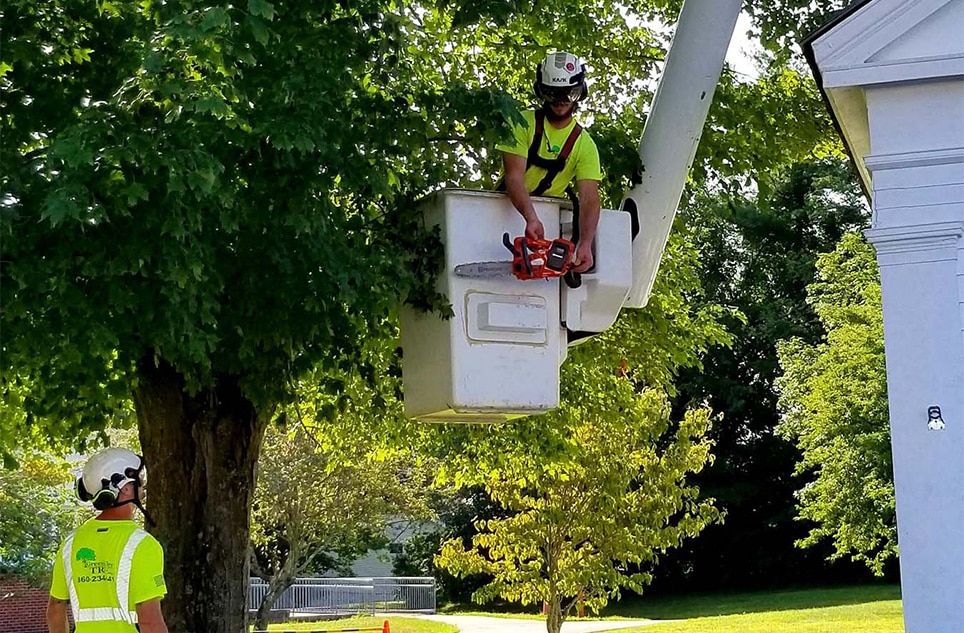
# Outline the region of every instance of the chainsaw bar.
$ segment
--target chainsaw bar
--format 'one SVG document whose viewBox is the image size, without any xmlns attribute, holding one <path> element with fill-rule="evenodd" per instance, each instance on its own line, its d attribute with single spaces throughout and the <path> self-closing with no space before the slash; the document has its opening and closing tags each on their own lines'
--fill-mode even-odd
<svg viewBox="0 0 964 633">
<path fill-rule="evenodd" d="M 454 271 L 457 276 L 475 278 L 495 278 L 509 276 L 513 275 L 513 263 L 508 261 L 490 261 L 486 262 L 476 262 L 460 264 L 455 267 Z"/>
</svg>

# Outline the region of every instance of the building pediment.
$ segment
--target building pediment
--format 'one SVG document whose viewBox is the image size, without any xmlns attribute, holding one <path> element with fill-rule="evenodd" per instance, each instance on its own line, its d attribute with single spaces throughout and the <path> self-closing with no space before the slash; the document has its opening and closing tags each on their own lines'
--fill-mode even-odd
<svg viewBox="0 0 964 633">
<path fill-rule="evenodd" d="M 871 0 L 861 4 L 842 18 L 816 34 L 807 42 L 821 71 L 824 89 L 930 79 L 964 75 L 964 0 Z"/>
<path fill-rule="evenodd" d="M 876 87 L 964 79 L 964 0 L 859 0 L 843 11 L 804 42 L 804 51 L 857 169 L 865 190 L 869 195 L 872 177 L 864 158 L 872 153 L 867 106 L 867 91 Z"/>
</svg>

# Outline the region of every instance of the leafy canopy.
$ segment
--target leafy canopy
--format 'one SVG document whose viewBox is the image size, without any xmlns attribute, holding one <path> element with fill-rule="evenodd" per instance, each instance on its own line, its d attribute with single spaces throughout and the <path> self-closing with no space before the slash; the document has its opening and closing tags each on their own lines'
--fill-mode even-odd
<svg viewBox="0 0 964 633">
<path fill-rule="evenodd" d="M 399 300 L 434 301 L 419 290 L 429 282 L 436 257 L 415 220 L 413 199 L 465 171 L 458 148 L 465 144 L 482 147 L 497 137 L 514 102 L 496 91 L 438 81 L 409 49 L 408 9 L 388 2 L 271 4 L 253 0 L 245 5 L 209 5 L 198 2 L 148 3 L 13 2 L 6 4 L 3 58 L 2 214 L 4 335 L 2 356 L 5 393 L 18 392 L 29 417 L 20 426 L 41 420 L 58 436 L 77 436 L 97 427 L 129 396 L 138 363 L 163 360 L 177 369 L 193 392 L 226 375 L 242 376 L 247 396 L 266 407 L 289 398 L 289 380 L 314 367 L 349 363 L 360 339 L 391 333 L 390 317 Z"/>
<path fill-rule="evenodd" d="M 797 445 L 803 454 L 797 472 L 814 474 L 814 480 L 798 492 L 800 516 L 818 523 L 799 544 L 808 547 L 824 539 L 831 539 L 835 548 L 832 558 L 847 556 L 867 564 L 875 573 L 882 574 L 884 562 L 897 556 L 897 525 L 887 400 L 881 291 L 874 251 L 857 233 L 846 234 L 835 251 L 819 258 L 819 279 L 808 288 L 809 300 L 827 331 L 825 341 L 812 345 L 794 337 L 777 346 L 784 375 L 778 382 L 783 420 L 778 430 Z"/>
<path fill-rule="evenodd" d="M 284 426 L 278 425 L 268 429 L 258 466 L 258 480 L 253 502 L 251 539 L 253 574 L 269 582 L 268 598 L 258 607 L 259 629 L 275 600 L 299 576 L 324 574 L 328 572 L 350 575 L 351 564 L 369 549 L 379 549 L 387 544 L 390 522 L 404 523 L 430 517 L 424 497 L 427 475 L 417 468 L 412 454 L 379 455 L 370 437 L 356 442 L 349 448 L 334 449 L 314 435 L 316 431 L 294 420 Z M 337 423 L 359 430 L 358 420 L 346 415 Z"/>
<path fill-rule="evenodd" d="M 489 574 L 493 580 L 472 595 L 480 603 L 499 597 L 525 604 L 548 602 L 567 615 L 579 595 L 588 607 L 598 611 L 623 587 L 640 593 L 652 576 L 639 568 L 656 563 L 657 554 L 699 533 L 705 525 L 720 518 L 711 500 L 699 500 L 697 488 L 683 484 L 686 474 L 699 471 L 709 458 L 710 444 L 702 439 L 711 421 L 707 411 L 691 412 L 671 431 L 666 402 L 653 390 L 638 395 L 629 379 L 613 376 L 594 380 L 597 394 L 582 393 L 590 381 L 581 371 L 574 371 L 567 392 L 571 403 L 545 425 L 553 425 L 564 415 L 570 423 L 559 454 L 551 460 L 540 454 L 517 454 L 502 467 L 487 471 L 484 484 L 493 500 L 513 513 L 510 517 L 481 522 L 469 548 L 456 539 L 444 544 L 436 563 L 458 574 Z M 609 406 L 600 408 L 600 398 Z"/>
</svg>

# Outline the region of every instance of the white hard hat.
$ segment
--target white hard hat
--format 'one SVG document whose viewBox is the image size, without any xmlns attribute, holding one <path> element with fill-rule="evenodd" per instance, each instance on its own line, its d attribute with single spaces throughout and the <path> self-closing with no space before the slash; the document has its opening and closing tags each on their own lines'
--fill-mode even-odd
<svg viewBox="0 0 964 633">
<path fill-rule="evenodd" d="M 536 96 L 544 100 L 577 102 L 585 99 L 588 94 L 588 86 L 586 82 L 586 67 L 584 62 L 578 57 L 570 53 L 562 52 L 556 52 L 548 55 L 544 61 L 537 66 L 534 87 Z"/>
<path fill-rule="evenodd" d="M 97 453 L 90 458 L 84 467 L 82 476 L 76 481 L 78 497 L 84 501 L 92 501 L 95 508 L 103 510 L 114 505 L 121 489 L 129 483 L 133 482 L 138 486 L 146 486 L 146 469 L 142 457 L 127 449 L 119 448 L 109 448 Z"/>
</svg>

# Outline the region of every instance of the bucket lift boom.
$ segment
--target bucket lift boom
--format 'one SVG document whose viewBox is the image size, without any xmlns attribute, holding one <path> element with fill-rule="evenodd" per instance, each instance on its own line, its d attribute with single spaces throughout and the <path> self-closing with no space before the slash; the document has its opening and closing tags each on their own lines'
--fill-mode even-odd
<svg viewBox="0 0 964 633">
<path fill-rule="evenodd" d="M 681 11 L 664 67 L 642 135 L 638 151 L 643 168 L 641 182 L 626 193 L 620 207 L 635 217 L 646 215 L 632 224 L 641 230 L 633 236 L 634 281 L 624 306 L 639 309 L 646 305 L 698 145 L 707 115 L 722 69 L 725 57 L 742 5 L 742 0 L 686 0 Z"/>
</svg>

